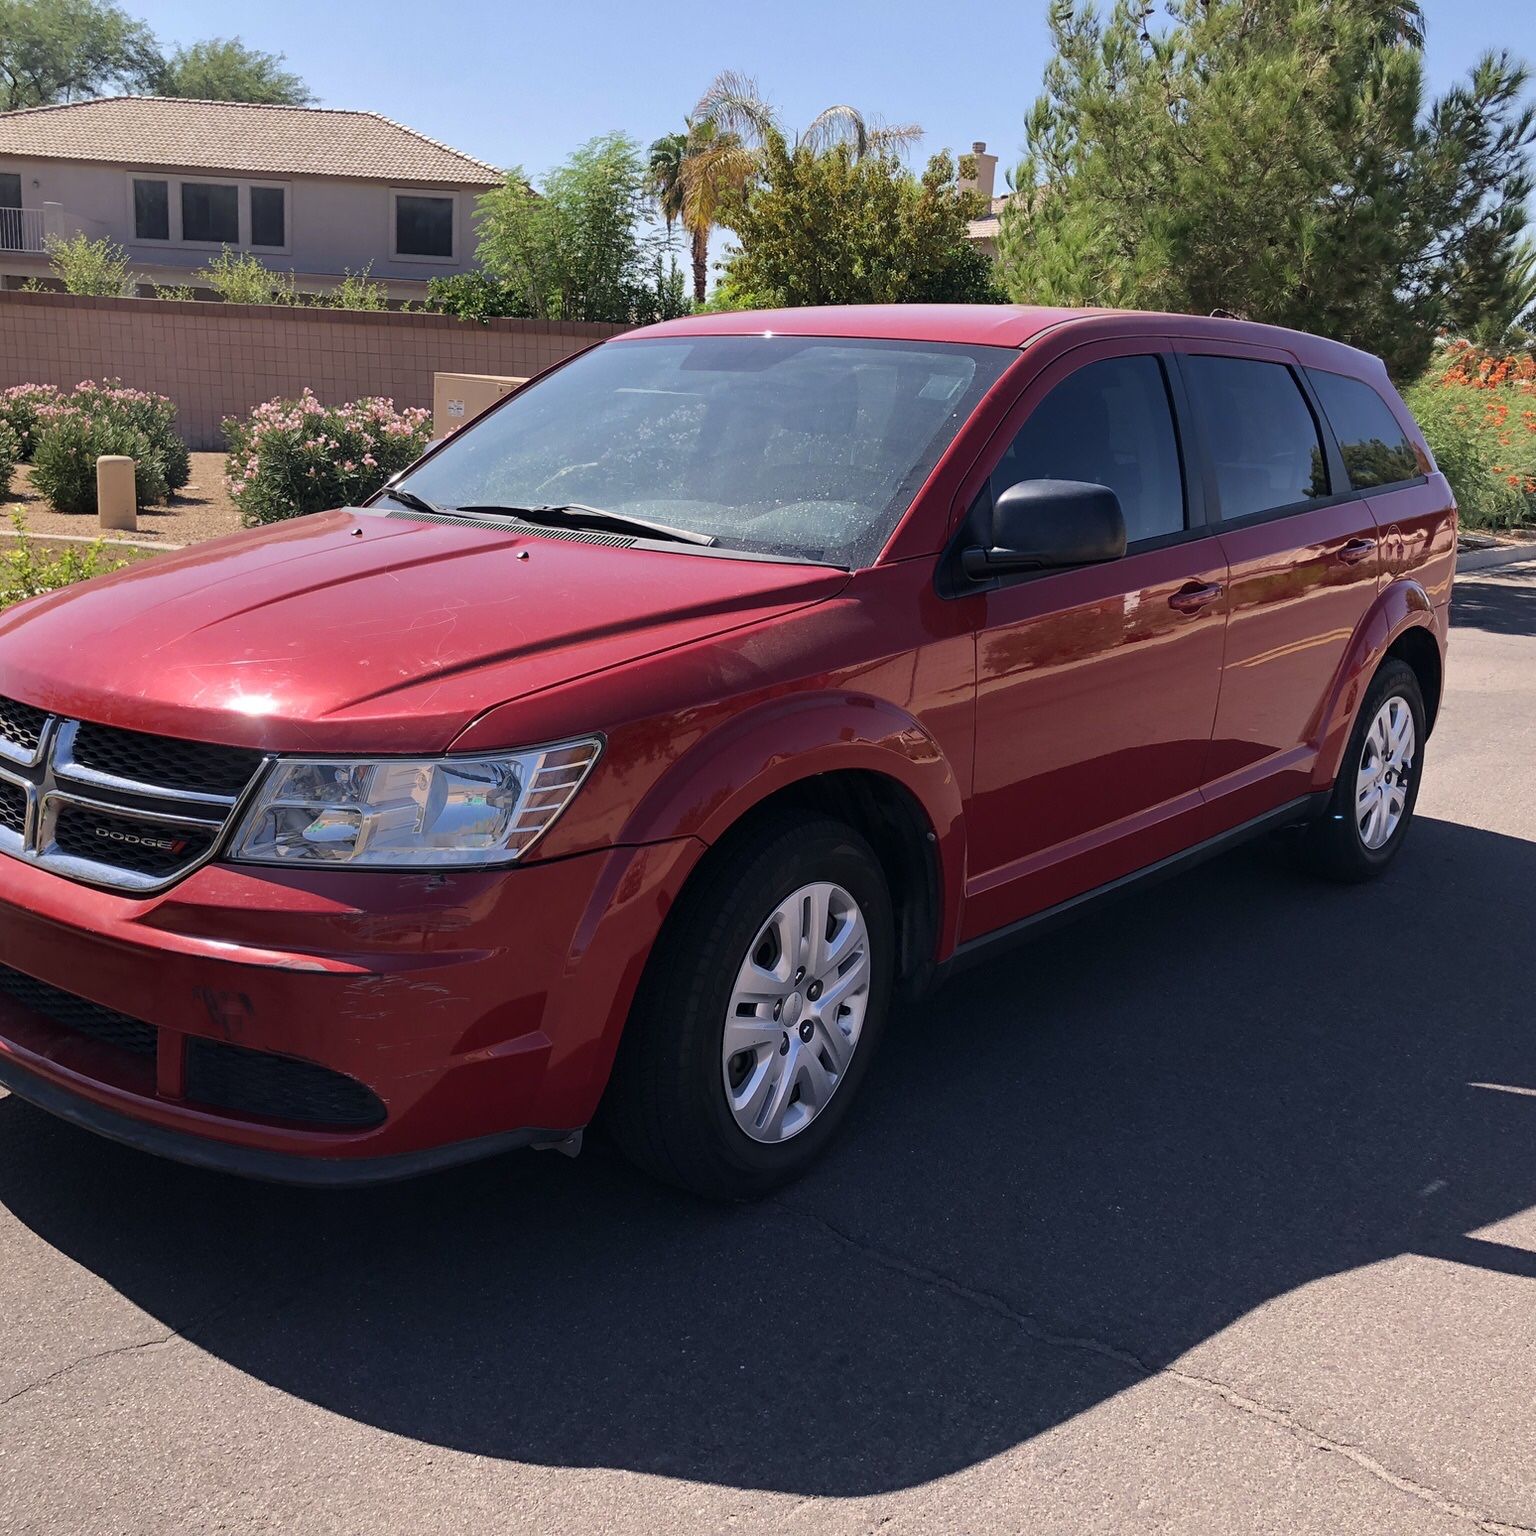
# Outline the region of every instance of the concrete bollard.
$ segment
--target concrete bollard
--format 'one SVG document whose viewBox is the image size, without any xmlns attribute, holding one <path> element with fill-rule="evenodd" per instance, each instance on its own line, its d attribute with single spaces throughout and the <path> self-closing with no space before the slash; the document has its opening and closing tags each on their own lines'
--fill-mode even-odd
<svg viewBox="0 0 1536 1536">
<path fill-rule="evenodd" d="M 105 530 L 137 531 L 135 472 L 134 459 L 126 456 L 104 455 L 97 459 L 98 514 L 100 527 Z"/>
</svg>

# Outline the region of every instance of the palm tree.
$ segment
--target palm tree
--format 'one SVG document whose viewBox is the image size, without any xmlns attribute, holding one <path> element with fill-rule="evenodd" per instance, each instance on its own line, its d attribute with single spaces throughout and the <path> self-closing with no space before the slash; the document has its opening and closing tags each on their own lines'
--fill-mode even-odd
<svg viewBox="0 0 1536 1536">
<path fill-rule="evenodd" d="M 773 139 L 786 140 L 783 128 L 753 79 L 730 71 L 717 75 L 686 122 L 686 132 L 657 139 L 650 152 L 653 183 L 669 231 L 675 219 L 689 232 L 696 299 L 702 303 L 707 293 L 708 240 L 715 227 L 729 224 L 732 210 L 747 194 L 762 168 L 764 147 Z M 835 105 L 820 112 L 793 143 L 817 154 L 845 145 L 856 160 L 870 154 L 900 153 L 923 132 L 917 125 L 883 125 L 874 122 L 849 105 Z"/>
</svg>

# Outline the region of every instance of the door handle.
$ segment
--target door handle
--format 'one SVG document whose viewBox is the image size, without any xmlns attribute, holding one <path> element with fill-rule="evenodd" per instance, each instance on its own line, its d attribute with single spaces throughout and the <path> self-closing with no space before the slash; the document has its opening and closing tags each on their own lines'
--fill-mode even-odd
<svg viewBox="0 0 1536 1536">
<path fill-rule="evenodd" d="M 1362 537 L 1349 540 L 1338 550 L 1337 559 L 1347 565 L 1358 564 L 1370 556 L 1377 549 L 1377 542 L 1375 538 Z"/>
<path fill-rule="evenodd" d="M 1224 588 L 1219 584 L 1190 583 L 1168 597 L 1169 606 L 1179 612 L 1187 614 L 1196 614 L 1222 597 Z"/>
</svg>

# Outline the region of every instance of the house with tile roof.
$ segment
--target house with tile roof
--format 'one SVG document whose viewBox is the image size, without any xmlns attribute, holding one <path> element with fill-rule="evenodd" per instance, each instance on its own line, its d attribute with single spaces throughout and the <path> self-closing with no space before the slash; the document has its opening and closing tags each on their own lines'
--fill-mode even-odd
<svg viewBox="0 0 1536 1536">
<path fill-rule="evenodd" d="M 0 114 L 0 287 L 17 288 L 31 278 L 48 279 L 48 241 L 80 233 L 124 246 L 143 293 L 158 285 L 196 285 L 190 275 L 225 247 L 250 253 L 275 270 L 291 274 L 304 291 L 321 292 L 366 267 L 398 300 L 422 295 L 430 278 L 467 270 L 473 265 L 475 199 L 504 180 L 496 168 L 371 112 L 144 97 L 114 97 Z"/>
</svg>

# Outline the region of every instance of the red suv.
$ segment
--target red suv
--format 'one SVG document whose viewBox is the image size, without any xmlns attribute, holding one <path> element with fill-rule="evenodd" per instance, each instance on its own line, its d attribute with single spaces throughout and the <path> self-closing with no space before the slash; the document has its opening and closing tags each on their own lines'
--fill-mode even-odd
<svg viewBox="0 0 1536 1536">
<path fill-rule="evenodd" d="M 623 335 L 552 370 L 426 456 L 373 502 L 226 539 L 23 604 L 0 618 L 0 1078 L 19 1096 L 124 1142 L 190 1161 L 290 1181 L 364 1182 L 524 1145 L 574 1147 L 599 1114 L 628 1153 L 659 1176 L 712 1195 L 748 1196 L 802 1171 L 850 1110 L 894 1003 L 957 965 L 1106 895 L 1263 831 L 1281 829 L 1322 872 L 1355 881 L 1381 872 L 1403 844 L 1441 691 L 1457 519 L 1450 491 L 1378 360 L 1316 337 L 1220 319 L 1020 308 L 909 306 L 709 315 Z"/>
</svg>

